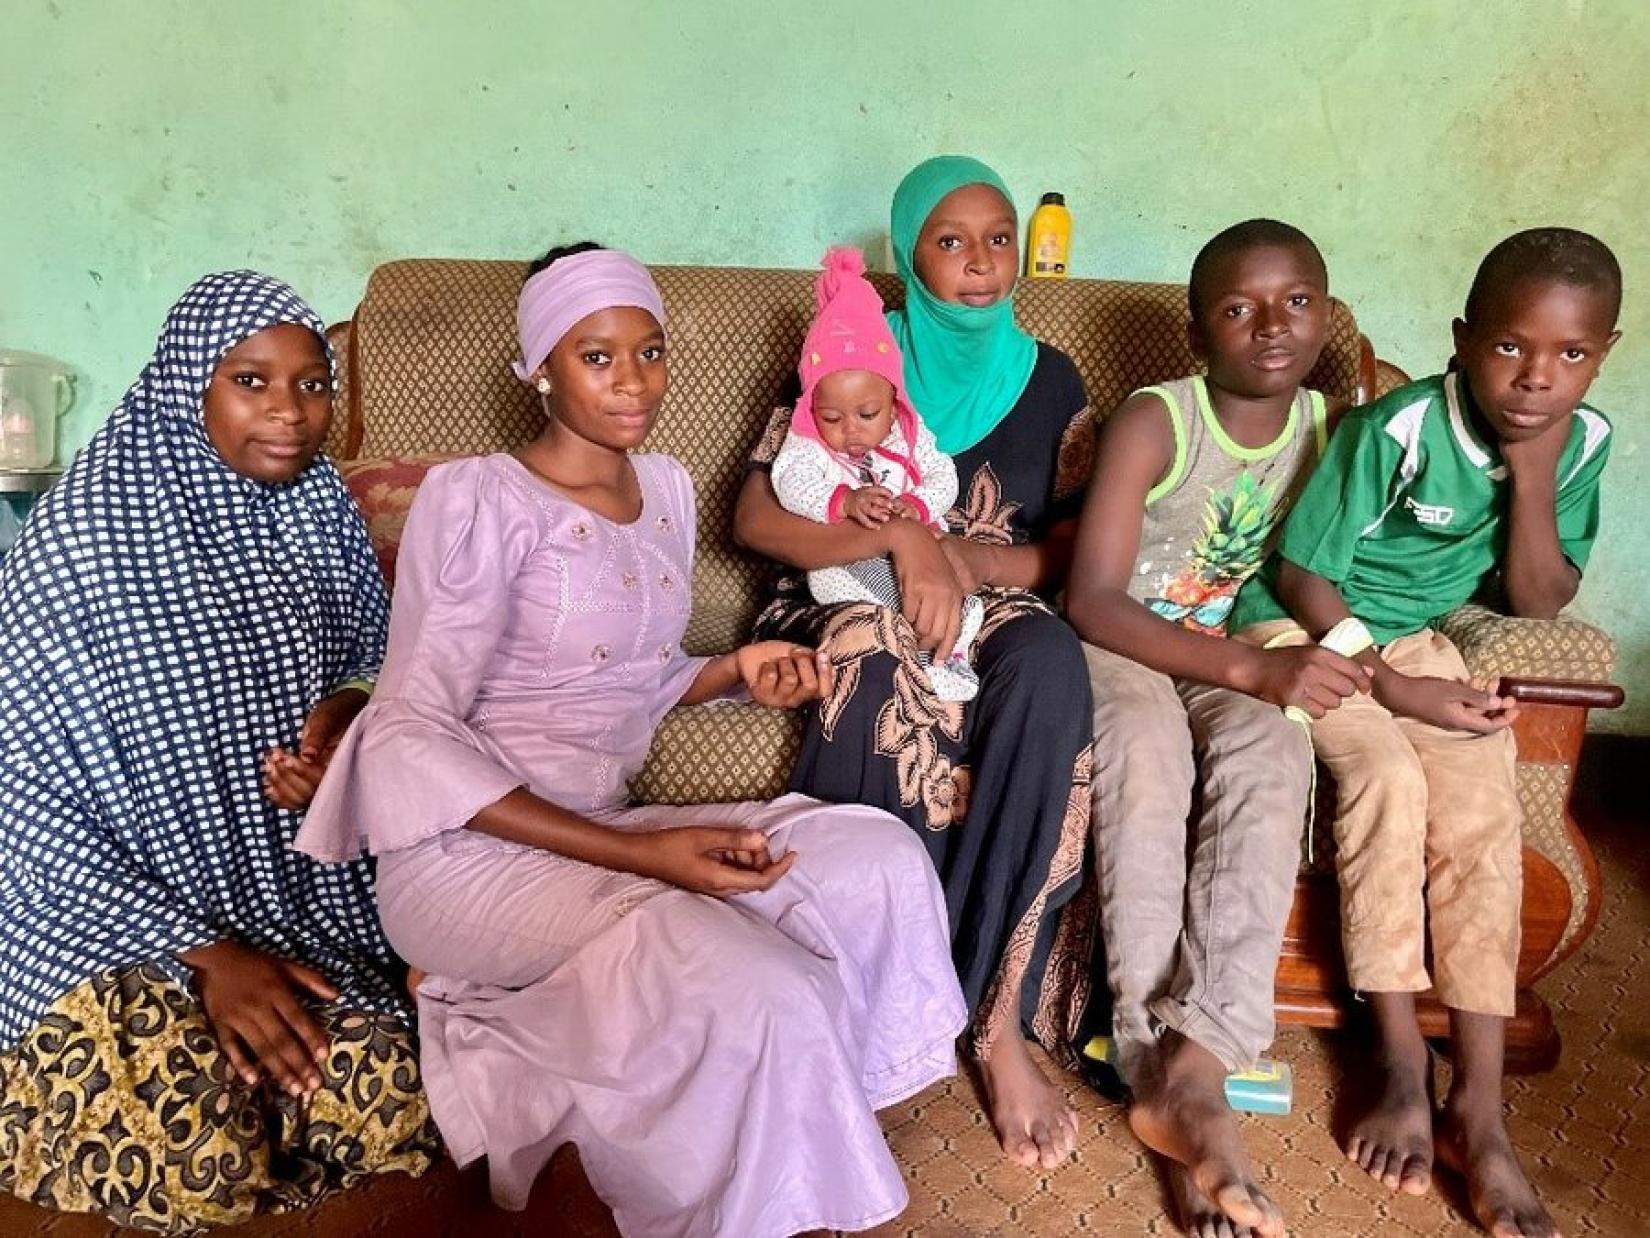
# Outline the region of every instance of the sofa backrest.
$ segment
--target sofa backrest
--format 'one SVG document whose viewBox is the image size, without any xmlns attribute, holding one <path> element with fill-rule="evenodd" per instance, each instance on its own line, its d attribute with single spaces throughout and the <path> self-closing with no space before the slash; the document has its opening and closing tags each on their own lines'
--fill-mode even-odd
<svg viewBox="0 0 1650 1238">
<path fill-rule="evenodd" d="M 732 545 L 732 507 L 746 456 L 770 416 L 774 399 L 792 370 L 813 308 L 813 271 L 656 265 L 652 269 L 667 307 L 671 388 L 648 447 L 681 458 L 699 488 L 700 532 L 689 648 L 725 648 L 749 629 L 772 567 Z M 355 458 L 402 457 L 432 453 L 473 454 L 514 448 L 529 440 L 540 426 L 536 395 L 513 376 L 516 298 L 526 266 L 519 262 L 421 259 L 390 262 L 374 270 L 349 332 L 339 455 Z M 1185 291 L 1182 285 L 1085 280 L 1021 282 L 1016 301 L 1019 320 L 1028 331 L 1073 356 L 1095 409 L 1108 411 L 1133 390 L 1197 370 L 1187 339 Z M 1354 400 L 1374 365 L 1349 310 L 1338 301 L 1333 308 L 1329 342 L 1309 382 L 1332 395 Z M 890 274 L 872 277 L 890 307 L 903 302 L 903 289 Z"/>
</svg>

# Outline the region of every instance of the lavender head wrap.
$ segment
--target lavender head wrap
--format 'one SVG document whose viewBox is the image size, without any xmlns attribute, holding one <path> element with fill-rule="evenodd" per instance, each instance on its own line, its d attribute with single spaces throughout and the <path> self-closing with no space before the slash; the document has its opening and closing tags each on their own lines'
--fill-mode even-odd
<svg viewBox="0 0 1650 1238">
<path fill-rule="evenodd" d="M 647 310 L 663 327 L 665 315 L 661 295 L 646 267 L 621 251 L 603 249 L 588 251 L 562 258 L 527 280 L 518 299 L 518 336 L 522 359 L 512 363 L 515 375 L 527 382 L 560 340 L 582 319 L 601 310 L 616 307 L 632 307 Z"/>
</svg>

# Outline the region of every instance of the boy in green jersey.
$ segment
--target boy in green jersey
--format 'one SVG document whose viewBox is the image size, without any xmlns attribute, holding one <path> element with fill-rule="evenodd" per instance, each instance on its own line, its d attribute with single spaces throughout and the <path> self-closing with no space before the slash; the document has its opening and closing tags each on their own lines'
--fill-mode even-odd
<svg viewBox="0 0 1650 1238">
<path fill-rule="evenodd" d="M 1434 1153 L 1465 1174 L 1477 1219 L 1496 1235 L 1552 1235 L 1555 1229 L 1518 1164 L 1501 1115 L 1504 1020 L 1513 1013 L 1521 899 L 1521 815 L 1514 782 L 1513 701 L 1470 681 L 1460 653 L 1433 625 L 1461 604 L 1495 585 L 1513 615 L 1551 619 L 1573 598 L 1598 529 L 1600 476 L 1611 446 L 1611 423 L 1582 400 L 1614 343 L 1621 296 L 1620 266 L 1601 241 L 1572 229 L 1540 228 L 1505 239 L 1483 260 L 1455 329 L 1453 372 L 1411 384 L 1345 417 L 1286 523 L 1275 560 L 1243 589 L 1230 622 L 1233 629 L 1265 622 L 1250 638 L 1305 643 L 1352 615 L 1365 624 L 1376 644 L 1359 658 L 1373 674 L 1372 691 L 1350 697 L 1313 725 L 1314 744 L 1338 785 L 1336 836 L 1348 978 L 1370 1001 L 1380 1041 L 1382 1096 L 1352 1127 L 1346 1154 L 1388 1187 L 1419 1195 L 1429 1187 Z M 1457 1063 L 1449 1095 L 1435 1115 L 1427 1050 L 1416 1021 L 1414 994 L 1431 986 L 1450 1010 Z M 1433 968 L 1430 979 L 1423 956 L 1430 926 Z"/>
</svg>

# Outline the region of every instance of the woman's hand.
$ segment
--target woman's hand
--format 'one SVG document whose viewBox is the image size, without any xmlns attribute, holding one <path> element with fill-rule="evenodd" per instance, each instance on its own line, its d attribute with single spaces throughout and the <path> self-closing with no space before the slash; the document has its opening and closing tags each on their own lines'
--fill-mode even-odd
<svg viewBox="0 0 1650 1238">
<path fill-rule="evenodd" d="M 306 760 L 320 764 L 324 769 L 347 729 L 370 700 L 368 694 L 359 688 L 351 687 L 338 691 L 323 699 L 311 710 L 300 737 L 299 756 Z"/>
<path fill-rule="evenodd" d="M 300 811 L 308 806 L 319 786 L 324 770 L 324 765 L 310 761 L 278 746 L 265 755 L 263 767 L 263 790 L 266 797 L 278 807 L 292 811 Z"/>
<path fill-rule="evenodd" d="M 779 708 L 792 708 L 828 695 L 834 683 L 834 671 L 827 654 L 780 640 L 755 642 L 736 650 L 733 655 L 740 678 L 757 704 Z"/>
<path fill-rule="evenodd" d="M 796 857 L 793 851 L 774 861 L 768 850 L 766 836 L 758 830 L 711 826 L 685 826 L 627 835 L 631 858 L 625 867 L 639 875 L 651 877 L 690 891 L 720 897 L 767 890 L 789 871 Z"/>
<path fill-rule="evenodd" d="M 222 1048 L 239 1077 L 254 1085 L 265 1072 L 291 1096 L 305 1096 L 320 1088 L 323 1079 L 317 1066 L 329 1049 L 328 1039 L 319 1022 L 300 1003 L 300 993 L 331 1001 L 339 995 L 336 989 L 315 969 L 268 955 L 228 938 L 181 954 L 179 959 L 192 969 L 201 1006 Z"/>
<path fill-rule="evenodd" d="M 997 548 L 989 544 L 975 542 L 949 534 L 938 535 L 938 543 L 954 573 L 964 594 L 972 594 L 993 580 L 997 564 Z"/>
<path fill-rule="evenodd" d="M 889 537 L 889 549 L 901 593 L 903 614 L 915 631 L 919 648 L 932 650 L 934 663 L 943 663 L 953 650 L 960 629 L 961 605 L 965 591 L 942 546 L 943 542 L 928 528 L 912 521 L 894 521 L 885 527 Z"/>
<path fill-rule="evenodd" d="M 371 698 L 358 688 L 346 688 L 323 699 L 311 711 L 302 730 L 297 754 L 277 746 L 265 755 L 263 788 L 266 797 L 279 807 L 296 811 L 308 806 L 335 751 L 348 727 Z"/>
</svg>

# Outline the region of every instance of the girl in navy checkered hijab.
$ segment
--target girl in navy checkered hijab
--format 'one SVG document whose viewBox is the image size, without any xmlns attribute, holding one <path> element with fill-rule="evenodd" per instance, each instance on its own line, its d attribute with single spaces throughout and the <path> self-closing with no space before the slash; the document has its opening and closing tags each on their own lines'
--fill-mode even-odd
<svg viewBox="0 0 1650 1238">
<path fill-rule="evenodd" d="M 333 362 L 318 318 L 284 283 L 244 270 L 204 277 L 171 310 L 153 358 L 108 421 L 34 513 L 0 572 L 0 1151 L 0 1184 L 48 1206 L 101 1212 L 122 1223 L 177 1231 L 305 1202 L 368 1171 L 425 1169 L 431 1146 L 399 982 L 377 919 L 366 865 L 319 865 L 289 846 L 332 746 L 362 704 L 383 652 L 387 598 L 363 525 L 333 465 L 318 454 L 330 416 Z"/>
</svg>

